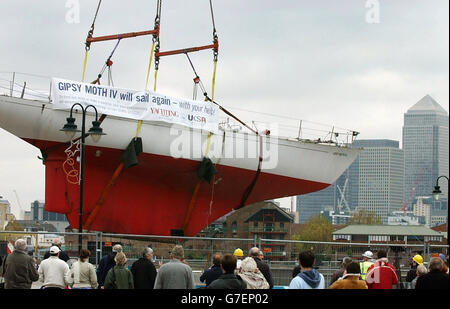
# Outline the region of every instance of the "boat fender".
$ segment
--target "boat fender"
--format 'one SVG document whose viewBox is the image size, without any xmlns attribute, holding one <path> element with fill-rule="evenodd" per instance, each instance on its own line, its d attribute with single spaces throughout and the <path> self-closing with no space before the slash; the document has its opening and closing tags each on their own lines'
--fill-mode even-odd
<svg viewBox="0 0 450 309">
<path fill-rule="evenodd" d="M 45 163 L 48 156 L 47 152 L 46 152 L 42 149 L 40 149 L 42 156 L 43 157 L 39 157 L 38 155 L 38 159 L 42 160 L 43 163 Z"/>
<path fill-rule="evenodd" d="M 129 144 L 126 149 L 122 154 L 122 161 L 124 165 L 124 169 L 134 166 L 138 164 L 138 160 L 137 158 L 139 154 L 143 151 L 142 142 L 142 138 L 138 137 L 136 138 L 132 138 L 131 142 Z"/>
<path fill-rule="evenodd" d="M 197 176 L 201 179 L 206 181 L 210 183 L 213 176 L 217 173 L 217 169 L 215 167 L 213 163 L 209 158 L 205 157 L 204 157 L 197 171 Z"/>
</svg>

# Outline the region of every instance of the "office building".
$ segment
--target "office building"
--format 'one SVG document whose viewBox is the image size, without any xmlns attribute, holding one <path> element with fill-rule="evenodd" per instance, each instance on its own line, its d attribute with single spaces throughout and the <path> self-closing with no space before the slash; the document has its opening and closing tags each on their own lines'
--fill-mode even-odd
<svg viewBox="0 0 450 309">
<path fill-rule="evenodd" d="M 410 210 L 412 206 L 418 196 L 429 196 L 434 188 L 437 177 L 441 175 L 449 176 L 449 119 L 448 114 L 431 96 L 427 95 L 408 110 L 404 115 L 403 138 L 403 144 L 405 168 L 404 173 L 404 200 Z M 444 195 L 444 199 L 448 197 L 448 183 L 444 178 L 439 184 Z"/>
<path fill-rule="evenodd" d="M 45 210 L 45 203 L 37 200 L 31 203 L 31 211 L 25 211 L 24 217 L 29 220 L 40 222 L 45 222 L 51 224 L 55 227 L 57 231 L 64 232 L 66 227 L 69 225 L 66 215 L 58 213 L 53 212 L 49 212 Z"/>
<path fill-rule="evenodd" d="M 357 202 L 356 206 L 357 210 L 364 210 L 375 213 L 381 219 L 384 224 L 387 224 L 389 214 L 395 211 L 402 209 L 403 185 L 403 176 L 404 172 L 403 157 L 403 152 L 399 147 L 399 142 L 391 140 L 382 139 L 378 140 L 360 140 L 353 143 L 352 147 L 364 147 L 363 151 L 359 156 L 357 164 L 357 170 L 358 180 L 354 179 L 352 183 L 358 182 L 358 193 L 355 199 Z"/>
<path fill-rule="evenodd" d="M 389 213 L 402 209 L 403 185 L 403 152 L 399 147 L 399 141 L 381 139 L 359 140 L 353 142 L 352 147 L 363 148 L 362 152 L 345 172 L 339 177 L 337 181 L 324 190 L 304 195 L 298 196 L 297 201 L 297 208 L 300 218 L 300 223 L 305 223 L 310 217 L 327 210 L 332 210 L 337 214 L 363 210 L 373 212 L 380 217 L 383 223 L 387 223 Z"/>
</svg>

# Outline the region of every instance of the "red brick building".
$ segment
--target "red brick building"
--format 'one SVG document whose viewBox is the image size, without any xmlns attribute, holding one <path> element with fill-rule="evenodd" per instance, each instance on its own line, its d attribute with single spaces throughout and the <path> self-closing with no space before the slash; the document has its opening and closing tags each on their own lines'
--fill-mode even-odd
<svg viewBox="0 0 450 309">
<path fill-rule="evenodd" d="M 290 239 L 291 231 L 294 221 L 294 216 L 288 213 L 271 201 L 265 201 L 246 206 L 228 215 L 223 223 L 223 237 L 230 238 L 261 239 L 285 240 Z M 291 252 L 286 243 L 266 241 L 268 242 L 261 242 L 261 248 L 264 252 L 265 259 L 272 260 L 284 260 L 289 259 L 287 252 Z"/>
</svg>

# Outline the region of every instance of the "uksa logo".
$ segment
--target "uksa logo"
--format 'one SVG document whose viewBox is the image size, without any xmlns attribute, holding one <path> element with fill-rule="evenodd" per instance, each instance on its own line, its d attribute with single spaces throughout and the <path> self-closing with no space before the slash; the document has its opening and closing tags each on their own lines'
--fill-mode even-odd
<svg viewBox="0 0 450 309">
<path fill-rule="evenodd" d="M 188 117 L 187 117 L 189 121 L 194 122 L 206 123 L 206 118 L 201 116 L 193 116 L 195 115 L 188 114 Z"/>
</svg>

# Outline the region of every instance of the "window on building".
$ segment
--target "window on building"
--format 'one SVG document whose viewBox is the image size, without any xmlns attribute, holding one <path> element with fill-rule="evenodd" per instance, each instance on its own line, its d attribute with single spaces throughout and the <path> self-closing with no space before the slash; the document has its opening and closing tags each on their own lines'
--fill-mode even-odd
<svg viewBox="0 0 450 309">
<path fill-rule="evenodd" d="M 267 232 L 272 232 L 273 230 L 273 223 L 264 223 L 264 231 Z"/>
<path fill-rule="evenodd" d="M 232 233 L 237 233 L 237 223 L 235 220 L 232 224 Z"/>
</svg>

